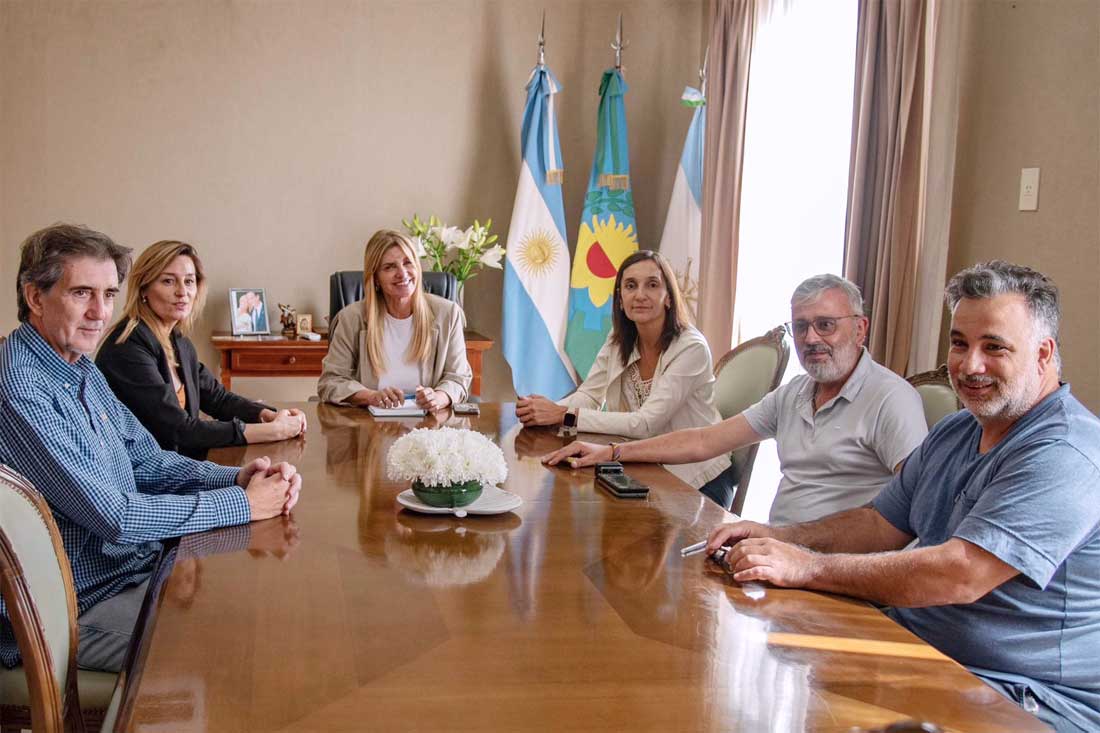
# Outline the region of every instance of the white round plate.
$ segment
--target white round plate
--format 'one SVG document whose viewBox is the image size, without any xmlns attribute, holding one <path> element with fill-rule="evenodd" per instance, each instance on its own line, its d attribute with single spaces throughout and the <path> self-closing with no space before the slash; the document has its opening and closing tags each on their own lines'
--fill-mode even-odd
<svg viewBox="0 0 1100 733">
<path fill-rule="evenodd" d="M 484 487 L 482 495 L 476 500 L 467 506 L 454 509 L 446 507 L 434 507 L 423 503 L 415 495 L 411 488 L 400 493 L 396 498 L 397 503 L 410 510 L 422 513 L 435 514 L 452 514 L 458 509 L 465 510 L 468 515 L 491 515 L 509 512 L 521 506 L 523 502 L 521 497 L 511 492 L 490 486 Z"/>
</svg>

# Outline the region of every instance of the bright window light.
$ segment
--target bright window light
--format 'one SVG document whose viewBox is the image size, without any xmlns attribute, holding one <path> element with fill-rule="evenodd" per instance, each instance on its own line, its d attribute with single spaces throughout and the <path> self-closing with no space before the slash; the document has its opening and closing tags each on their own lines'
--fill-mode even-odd
<svg viewBox="0 0 1100 733">
<path fill-rule="evenodd" d="M 777 0 L 770 15 L 761 18 L 751 60 L 742 197 L 734 341 L 738 343 L 760 335 L 790 318 L 789 296 L 798 283 L 811 275 L 828 272 L 841 275 L 850 149 L 857 16 L 855 0 Z M 746 518 L 765 521 L 780 478 L 774 441 L 766 441 L 758 452 L 743 513 Z M 784 382 L 803 371 L 793 351 Z"/>
</svg>

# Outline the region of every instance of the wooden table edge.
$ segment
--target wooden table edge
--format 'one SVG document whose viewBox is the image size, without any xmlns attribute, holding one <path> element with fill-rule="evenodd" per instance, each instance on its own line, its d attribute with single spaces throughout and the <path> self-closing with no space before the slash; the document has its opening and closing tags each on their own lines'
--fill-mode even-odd
<svg viewBox="0 0 1100 733">
<path fill-rule="evenodd" d="M 149 584 L 136 621 L 130 646 L 117 683 L 122 689 L 120 706 L 113 729 L 114 733 L 123 733 L 132 729 L 132 720 L 138 689 L 152 642 L 166 581 L 173 569 L 180 538 L 173 538 L 164 542 L 164 548 L 149 580 Z"/>
</svg>

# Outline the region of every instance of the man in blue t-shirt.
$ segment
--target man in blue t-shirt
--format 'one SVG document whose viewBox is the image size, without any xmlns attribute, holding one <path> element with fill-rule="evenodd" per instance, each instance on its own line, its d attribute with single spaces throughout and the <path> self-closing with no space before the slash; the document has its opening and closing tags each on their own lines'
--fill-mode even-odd
<svg viewBox="0 0 1100 733">
<path fill-rule="evenodd" d="M 963 664 L 1001 692 L 1060 731 L 1100 730 L 1100 519 L 1100 422 L 1061 383 L 1057 340 L 1060 312 L 1055 283 L 1033 269 L 992 261 L 959 272 L 946 287 L 952 316 L 948 365 L 953 387 L 966 409 L 941 421 L 907 460 L 900 474 L 867 506 L 834 514 L 815 522 L 776 528 L 745 521 L 721 526 L 710 535 L 709 551 L 733 544 L 725 559 L 738 581 L 767 581 L 779 586 L 811 588 L 865 598 L 892 607 L 888 613 L 923 639 Z"/>
</svg>

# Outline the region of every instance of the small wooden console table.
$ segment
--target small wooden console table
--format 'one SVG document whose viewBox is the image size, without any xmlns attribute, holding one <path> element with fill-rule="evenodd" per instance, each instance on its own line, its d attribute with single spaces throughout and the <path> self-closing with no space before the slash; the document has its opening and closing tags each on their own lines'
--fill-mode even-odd
<svg viewBox="0 0 1100 733">
<path fill-rule="evenodd" d="M 278 335 L 268 336 L 233 336 L 225 332 L 215 332 L 212 337 L 212 344 L 221 354 L 221 383 L 230 390 L 233 377 L 259 377 L 320 376 L 322 369 L 322 361 L 328 351 L 329 342 L 324 336 L 320 341 L 290 340 Z M 464 333 L 468 361 L 474 374 L 470 394 L 480 397 L 483 360 L 483 353 L 494 345 L 494 340 L 467 328 Z"/>
</svg>

